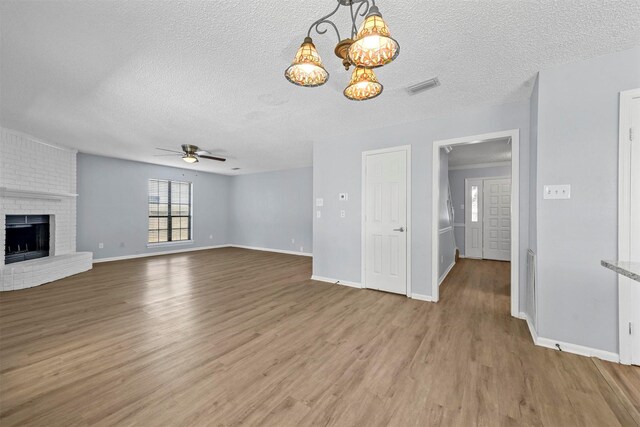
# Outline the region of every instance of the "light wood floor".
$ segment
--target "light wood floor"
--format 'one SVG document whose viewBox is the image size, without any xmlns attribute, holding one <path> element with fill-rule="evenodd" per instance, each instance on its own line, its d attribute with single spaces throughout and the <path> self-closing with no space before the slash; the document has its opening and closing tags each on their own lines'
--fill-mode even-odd
<svg viewBox="0 0 640 427">
<path fill-rule="evenodd" d="M 533 346 L 525 321 L 509 317 L 508 263 L 461 259 L 443 285 L 439 304 L 411 300 L 406 297 L 312 281 L 310 258 L 228 248 L 95 265 L 92 271 L 37 288 L 0 294 L 0 426 L 139 425 L 143 426 L 258 425 L 281 426 L 319 425 L 470 426 L 477 425 L 628 426 L 640 423 L 640 375 L 637 368 L 617 365 Z"/>
</svg>

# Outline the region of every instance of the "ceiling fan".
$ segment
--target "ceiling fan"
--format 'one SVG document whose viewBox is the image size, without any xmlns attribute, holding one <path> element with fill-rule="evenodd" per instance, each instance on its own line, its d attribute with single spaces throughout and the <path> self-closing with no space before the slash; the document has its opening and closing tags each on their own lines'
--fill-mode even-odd
<svg viewBox="0 0 640 427">
<path fill-rule="evenodd" d="M 155 148 L 158 150 L 167 151 L 173 153 L 167 155 L 181 155 L 183 160 L 188 163 L 194 163 L 198 162 L 200 158 L 207 159 L 224 162 L 226 161 L 226 158 L 216 156 L 212 156 L 210 152 L 203 150 L 199 150 L 198 146 L 187 144 L 181 144 L 182 152 L 178 151 L 161 148 Z M 155 155 L 158 156 L 164 156 L 162 155 Z"/>
</svg>

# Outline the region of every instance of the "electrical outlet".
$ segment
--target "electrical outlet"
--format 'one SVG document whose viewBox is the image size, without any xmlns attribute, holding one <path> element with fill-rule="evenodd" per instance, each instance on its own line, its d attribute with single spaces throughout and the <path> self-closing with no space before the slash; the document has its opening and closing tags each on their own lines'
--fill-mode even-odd
<svg viewBox="0 0 640 427">
<path fill-rule="evenodd" d="M 319 210 L 317 211 L 316 212 L 316 216 L 317 218 L 321 218 L 321 211 Z"/>
<path fill-rule="evenodd" d="M 340 212 L 340 216 L 341 218 L 345 218 L 346 216 L 346 212 L 345 210 L 341 210 Z"/>
<path fill-rule="evenodd" d="M 295 239 L 293 238 L 291 238 L 291 244 L 295 244 Z"/>
<path fill-rule="evenodd" d="M 101 249 L 105 248 L 104 247 L 104 242 L 103 244 L 102 242 L 98 244 L 98 248 Z"/>
</svg>

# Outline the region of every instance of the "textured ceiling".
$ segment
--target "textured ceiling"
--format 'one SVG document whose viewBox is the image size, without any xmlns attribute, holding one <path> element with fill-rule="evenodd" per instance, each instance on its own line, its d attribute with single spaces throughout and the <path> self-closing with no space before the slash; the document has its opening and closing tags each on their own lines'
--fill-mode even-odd
<svg viewBox="0 0 640 427">
<path fill-rule="evenodd" d="M 502 162 L 507 162 L 511 160 L 511 147 L 509 143 L 509 138 L 504 138 L 478 143 L 459 145 L 453 146 L 448 158 L 448 163 L 450 167 L 489 163 Z"/>
<path fill-rule="evenodd" d="M 640 4 L 639 0 L 529 1 L 401 1 L 381 0 L 377 2 L 402 50 L 397 60 L 377 73 L 386 90 L 374 101 L 356 103 L 344 99 L 341 92 L 349 77 L 333 54 L 335 35 L 313 36 L 331 76 L 326 86 L 310 89 L 293 86 L 282 77 L 312 21 L 334 8 L 334 0 L 228 2 L 224 1 L 4 1 L 0 2 L 0 121 L 1 125 L 86 152 L 176 166 L 186 166 L 179 158 L 153 157 L 154 147 L 175 148 L 186 142 L 231 158 L 226 164 L 200 162 L 193 168 L 232 174 L 231 167 L 241 167 L 240 173 L 308 166 L 312 163 L 312 141 L 373 126 L 396 124 L 475 105 L 504 103 L 528 99 L 534 72 L 553 65 L 625 49 L 640 44 Z M 442 86 L 415 96 L 407 96 L 404 87 L 438 75 Z M 341 10 L 338 22 L 344 33 L 348 28 L 348 10 Z"/>
</svg>

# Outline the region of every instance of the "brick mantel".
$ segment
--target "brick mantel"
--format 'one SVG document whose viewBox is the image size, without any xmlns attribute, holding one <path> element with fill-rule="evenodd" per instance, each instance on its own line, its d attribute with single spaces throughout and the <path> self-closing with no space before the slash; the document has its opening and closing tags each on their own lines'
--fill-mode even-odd
<svg viewBox="0 0 640 427">
<path fill-rule="evenodd" d="M 0 197 L 8 197 L 28 199 L 42 199 L 57 200 L 68 197 L 77 197 L 79 194 L 67 193 L 50 192 L 40 191 L 33 191 L 17 189 L 13 189 L 4 187 L 0 187 Z"/>
</svg>

